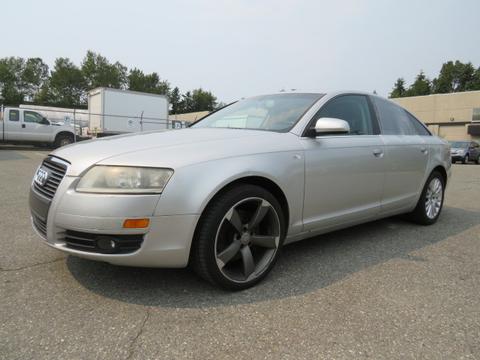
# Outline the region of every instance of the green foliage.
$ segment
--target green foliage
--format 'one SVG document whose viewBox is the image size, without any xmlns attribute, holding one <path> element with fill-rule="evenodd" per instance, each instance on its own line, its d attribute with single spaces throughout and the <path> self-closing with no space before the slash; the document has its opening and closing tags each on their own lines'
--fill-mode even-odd
<svg viewBox="0 0 480 360">
<path fill-rule="evenodd" d="M 432 90 L 432 87 L 431 82 L 426 76 L 423 71 L 419 71 L 421 72 L 416 76 L 414 83 L 410 86 L 406 92 L 406 96 L 416 96 L 427 95 L 431 94 Z"/>
<path fill-rule="evenodd" d="M 55 65 L 53 70 L 51 73 L 50 80 L 47 86 L 44 88 L 46 100 L 51 104 L 60 106 L 73 107 L 79 106 L 85 103 L 85 97 L 86 83 L 85 78 L 81 70 L 67 58 L 56 58 Z"/>
<path fill-rule="evenodd" d="M 0 83 L 1 95 L 3 102 L 10 104 L 18 104 L 24 101 L 32 101 L 39 92 L 41 88 L 46 82 L 48 78 L 48 66 L 39 58 L 30 58 L 26 60 L 16 57 L 0 58 Z"/>
<path fill-rule="evenodd" d="M 180 113 L 181 113 L 181 95 L 178 87 L 176 87 L 170 92 L 169 97 L 171 108 L 171 113 L 175 114 Z"/>
<path fill-rule="evenodd" d="M 422 71 L 417 75 L 414 83 L 405 91 L 405 82 L 401 78 L 397 80 L 389 97 L 393 97 L 415 96 L 442 93 L 447 93 L 480 90 L 480 67 L 476 69 L 471 62 L 464 63 L 457 61 L 449 61 L 443 64 L 439 73 L 438 77 L 430 81 Z"/>
<path fill-rule="evenodd" d="M 200 88 L 192 91 L 188 91 L 180 97 L 181 99 L 175 107 L 177 112 L 182 113 L 190 112 L 207 111 L 212 111 L 216 109 L 217 105 L 217 98 L 211 93 Z M 173 107 L 173 101 L 172 104 L 172 113 L 175 113 Z"/>
<path fill-rule="evenodd" d="M 91 51 L 88 51 L 81 65 L 81 71 L 88 89 L 93 89 L 99 87 L 106 87 L 118 89 L 125 89 L 127 82 L 127 68 L 118 62 L 112 64 L 104 57 Z"/>
<path fill-rule="evenodd" d="M 403 78 L 399 78 L 394 85 L 394 87 L 391 93 L 390 94 L 390 98 L 396 98 L 405 96 L 406 91 L 405 86 L 405 81 Z"/>
<path fill-rule="evenodd" d="M 128 89 L 130 90 L 151 93 L 157 94 L 168 95 L 170 90 L 170 84 L 166 81 L 162 81 L 157 73 L 155 72 L 145 75 L 140 69 L 135 68 L 130 71 L 128 78 Z"/>
<path fill-rule="evenodd" d="M 213 110 L 217 107 L 216 97 L 210 92 L 198 89 L 182 94 L 177 86 L 172 89 L 169 82 L 161 79 L 157 72 L 147 74 L 136 68 L 129 70 L 119 62 L 112 63 L 105 57 L 89 50 L 78 68 L 69 58 L 57 58 L 52 70 L 39 58 L 33 58 L 25 59 L 17 57 L 0 58 L 0 103 L 8 105 L 17 105 L 24 102 L 30 102 L 40 105 L 51 105 L 69 107 L 82 107 L 86 106 L 88 90 L 98 87 L 105 87 L 168 95 L 170 100 L 172 113 Z"/>
</svg>

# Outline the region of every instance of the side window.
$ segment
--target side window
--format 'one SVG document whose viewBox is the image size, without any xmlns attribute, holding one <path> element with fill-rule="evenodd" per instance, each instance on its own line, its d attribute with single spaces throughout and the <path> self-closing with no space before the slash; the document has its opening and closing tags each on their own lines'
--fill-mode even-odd
<svg viewBox="0 0 480 360">
<path fill-rule="evenodd" d="M 39 114 L 35 112 L 31 111 L 24 111 L 24 122 L 35 123 L 42 123 L 43 121 L 43 117 Z"/>
<path fill-rule="evenodd" d="M 19 110 L 10 110 L 9 113 L 9 121 L 11 121 L 18 122 L 19 120 Z"/>
<path fill-rule="evenodd" d="M 351 135 L 366 135 L 373 134 L 372 117 L 368 101 L 365 95 L 345 95 L 333 99 L 321 108 L 313 119 L 317 120 L 323 117 L 338 118 L 346 121 L 349 123 Z"/>
<path fill-rule="evenodd" d="M 402 108 L 386 100 L 377 97 L 373 97 L 376 106 L 379 114 L 380 120 L 381 133 L 385 135 L 417 135 L 417 131 L 414 126 L 411 122 L 409 118 L 408 113 Z"/>
<path fill-rule="evenodd" d="M 426 136 L 431 136 L 431 134 L 421 122 L 416 118 L 412 115 L 406 111 L 406 113 L 412 125 L 415 130 L 417 135 Z"/>
</svg>

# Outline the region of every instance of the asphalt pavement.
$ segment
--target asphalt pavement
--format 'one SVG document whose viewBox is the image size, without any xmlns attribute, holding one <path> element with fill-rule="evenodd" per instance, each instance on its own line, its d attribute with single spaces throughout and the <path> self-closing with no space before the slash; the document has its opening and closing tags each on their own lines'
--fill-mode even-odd
<svg viewBox="0 0 480 360">
<path fill-rule="evenodd" d="M 29 186 L 35 170 L 47 152 L 31 148 L 0 147 L 0 359 L 324 359 L 479 359 L 480 352 L 480 165 L 453 165 L 453 178 L 447 189 L 445 208 L 437 224 L 428 227 L 418 226 L 396 218 L 377 221 L 286 246 L 274 270 L 260 285 L 242 292 L 232 293 L 219 290 L 199 279 L 187 269 L 171 270 L 118 267 L 68 256 L 44 245 L 31 228 L 27 203 Z"/>
</svg>

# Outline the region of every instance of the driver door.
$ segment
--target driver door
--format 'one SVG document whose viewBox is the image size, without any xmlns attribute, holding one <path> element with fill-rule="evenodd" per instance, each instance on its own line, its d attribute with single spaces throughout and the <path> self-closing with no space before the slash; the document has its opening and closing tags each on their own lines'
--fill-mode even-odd
<svg viewBox="0 0 480 360">
<path fill-rule="evenodd" d="M 361 95 L 343 95 L 334 98 L 325 104 L 314 117 L 311 126 L 315 124 L 316 120 L 324 117 L 337 118 L 347 121 L 350 126 L 350 133 L 345 135 L 325 135 L 314 138 L 304 138 L 305 163 L 304 231 L 324 230 L 360 222 L 376 217 L 380 213 L 385 173 L 384 146 L 379 133 L 379 128 L 372 104 L 367 96 Z"/>
</svg>

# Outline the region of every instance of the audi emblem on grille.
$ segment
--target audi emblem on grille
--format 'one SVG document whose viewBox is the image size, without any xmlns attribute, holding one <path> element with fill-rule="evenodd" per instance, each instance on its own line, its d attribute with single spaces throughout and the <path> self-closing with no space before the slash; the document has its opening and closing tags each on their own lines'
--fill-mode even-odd
<svg viewBox="0 0 480 360">
<path fill-rule="evenodd" d="M 42 168 L 39 168 L 36 173 L 34 179 L 34 180 L 38 185 L 43 186 L 46 184 L 49 176 L 49 172 L 46 170 Z"/>
</svg>

